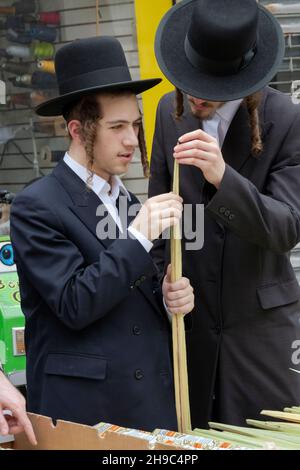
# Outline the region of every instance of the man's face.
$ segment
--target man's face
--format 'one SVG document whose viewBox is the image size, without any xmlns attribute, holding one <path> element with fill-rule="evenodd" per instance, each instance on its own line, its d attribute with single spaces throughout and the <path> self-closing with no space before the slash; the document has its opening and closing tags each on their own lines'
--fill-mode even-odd
<svg viewBox="0 0 300 470">
<path fill-rule="evenodd" d="M 112 175 L 120 175 L 126 173 L 129 165 L 132 160 L 135 148 L 138 146 L 138 137 L 139 127 L 142 120 L 135 95 L 114 96 L 112 95 L 100 95 L 97 99 L 101 107 L 101 114 L 103 117 L 99 120 L 97 133 L 94 150 L 94 160 L 93 171 L 100 176 L 108 181 Z"/>
<path fill-rule="evenodd" d="M 187 95 L 187 97 L 190 107 L 192 114 L 202 120 L 205 120 L 212 119 L 217 109 L 221 107 L 224 103 L 225 102 L 221 102 L 209 101 L 193 97 L 189 95 Z"/>
</svg>

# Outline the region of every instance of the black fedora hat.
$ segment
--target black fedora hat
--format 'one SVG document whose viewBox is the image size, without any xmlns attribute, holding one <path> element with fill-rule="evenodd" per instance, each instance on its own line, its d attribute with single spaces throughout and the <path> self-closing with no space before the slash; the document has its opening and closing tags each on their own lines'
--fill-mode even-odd
<svg viewBox="0 0 300 470">
<path fill-rule="evenodd" d="M 43 103 L 36 108 L 36 113 L 42 116 L 53 116 L 63 114 L 65 109 L 82 97 L 82 96 L 100 91 L 106 91 L 118 89 L 127 89 L 137 94 L 147 90 L 160 83 L 161 79 L 132 80 L 124 52 L 120 43 L 115 37 L 103 36 L 76 40 L 64 46 L 56 52 L 55 61 L 56 74 L 59 88 L 59 96 Z"/>
<path fill-rule="evenodd" d="M 271 81 L 278 70 L 284 54 L 284 37 L 279 23 L 270 12 L 253 0 L 184 0 L 169 10 L 163 18 L 156 33 L 155 50 L 157 61 L 163 73 L 175 86 L 191 96 L 213 101 L 229 101 L 245 97 L 260 90 Z"/>
</svg>

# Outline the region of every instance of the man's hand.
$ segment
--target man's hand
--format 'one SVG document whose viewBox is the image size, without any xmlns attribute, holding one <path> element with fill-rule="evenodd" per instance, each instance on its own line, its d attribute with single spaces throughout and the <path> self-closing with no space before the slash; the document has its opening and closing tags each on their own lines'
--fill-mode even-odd
<svg viewBox="0 0 300 470">
<path fill-rule="evenodd" d="M 198 167 L 202 172 L 205 179 L 217 188 L 218 188 L 222 180 L 225 170 L 225 163 L 220 149 L 218 143 L 215 138 L 206 133 L 203 130 L 199 129 L 189 133 L 187 133 L 180 137 L 179 142 L 174 148 L 174 158 L 181 164 L 192 165 Z"/>
<path fill-rule="evenodd" d="M 31 444 L 36 445 L 37 443 L 31 423 L 26 413 L 25 400 L 23 396 L 8 380 L 0 370 L 0 435 L 15 434 L 25 431 L 26 434 Z M 9 410 L 12 414 L 12 415 L 2 413 L 5 410 Z"/>
<path fill-rule="evenodd" d="M 157 239 L 164 230 L 179 223 L 182 215 L 182 198 L 171 192 L 170 193 L 162 194 L 151 198 L 146 201 L 133 221 L 131 225 L 134 228 L 144 235 L 150 241 Z"/>
<path fill-rule="evenodd" d="M 172 314 L 179 314 L 177 313 L 185 314 L 189 313 L 193 310 L 194 306 L 194 297 L 193 288 L 190 284 L 189 279 L 183 277 L 177 281 L 172 283 L 171 280 L 171 265 L 168 266 L 166 277 L 165 275 L 162 288 L 165 303 L 168 310 Z"/>
</svg>

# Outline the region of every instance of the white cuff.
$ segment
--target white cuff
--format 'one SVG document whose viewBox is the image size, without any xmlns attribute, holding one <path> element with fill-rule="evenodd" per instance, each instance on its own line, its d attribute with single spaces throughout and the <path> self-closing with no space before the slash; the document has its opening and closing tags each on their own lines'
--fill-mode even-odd
<svg viewBox="0 0 300 470">
<path fill-rule="evenodd" d="M 149 253 L 153 246 L 153 243 L 150 241 L 142 234 L 137 230 L 131 226 L 128 228 L 128 232 L 130 232 L 133 236 L 135 238 L 138 240 L 148 253 Z"/>
</svg>

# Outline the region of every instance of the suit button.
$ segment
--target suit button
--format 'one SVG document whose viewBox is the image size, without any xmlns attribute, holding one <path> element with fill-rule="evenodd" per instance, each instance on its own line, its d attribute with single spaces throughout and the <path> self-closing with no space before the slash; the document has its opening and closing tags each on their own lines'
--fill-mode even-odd
<svg viewBox="0 0 300 470">
<path fill-rule="evenodd" d="M 219 208 L 219 213 L 223 214 L 226 210 L 226 208 L 222 206 Z"/>
<path fill-rule="evenodd" d="M 141 333 L 141 329 L 138 325 L 134 325 L 132 331 L 133 329 L 133 334 L 136 335 L 140 335 Z"/>
<path fill-rule="evenodd" d="M 214 328 L 215 333 L 218 335 L 220 335 L 221 331 L 221 327 L 218 326 Z"/>
<path fill-rule="evenodd" d="M 143 282 L 146 280 L 146 276 L 142 275 L 144 276 L 141 276 L 140 281 Z"/>
<path fill-rule="evenodd" d="M 235 215 L 231 213 L 229 216 L 229 220 L 233 220 L 235 217 Z"/>
<path fill-rule="evenodd" d="M 135 281 L 134 284 L 135 287 L 139 287 L 141 284 L 141 280 L 139 279 Z"/>
<path fill-rule="evenodd" d="M 141 371 L 143 370 L 137 369 L 135 372 L 135 377 L 137 380 L 141 380 L 144 376 L 143 372 Z"/>
<path fill-rule="evenodd" d="M 226 211 L 225 209 L 224 215 L 227 217 L 229 217 L 230 213 L 231 212 L 227 209 Z"/>
</svg>

